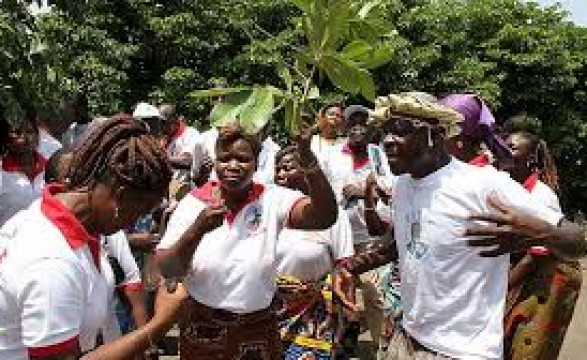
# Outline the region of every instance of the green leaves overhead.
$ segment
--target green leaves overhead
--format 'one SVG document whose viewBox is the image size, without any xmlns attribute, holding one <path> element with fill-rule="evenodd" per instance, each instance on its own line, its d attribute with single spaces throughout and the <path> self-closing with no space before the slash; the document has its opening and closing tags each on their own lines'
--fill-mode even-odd
<svg viewBox="0 0 587 360">
<path fill-rule="evenodd" d="M 201 90 L 190 93 L 191 97 L 199 97 L 224 96 L 223 102 L 215 106 L 212 111 L 210 117 L 210 121 L 213 126 L 220 126 L 235 122 L 239 124 L 248 134 L 255 134 L 261 130 L 269 121 L 274 110 L 275 96 L 281 93 L 271 86 L 256 86 L 248 88 L 246 87 L 226 89 L 221 89 Z"/>
</svg>

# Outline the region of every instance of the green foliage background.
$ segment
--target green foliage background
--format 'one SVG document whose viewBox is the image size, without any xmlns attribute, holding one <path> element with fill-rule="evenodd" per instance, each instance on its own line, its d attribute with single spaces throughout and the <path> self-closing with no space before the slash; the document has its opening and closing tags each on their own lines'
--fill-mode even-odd
<svg viewBox="0 0 587 360">
<path fill-rule="evenodd" d="M 282 87 L 275 65 L 300 45 L 299 9 L 291 1 L 279 0 L 132 0 L 50 1 L 53 7 L 51 12 L 33 19 L 25 10 L 26 1 L 4 0 L 0 2 L 0 74 L 2 82 L 0 97 L 4 103 L 17 102 L 50 110 L 51 106 L 80 88 L 87 93 L 93 114 L 107 114 L 130 110 L 137 101 L 177 101 L 190 121 L 205 128 L 210 107 L 206 101 L 187 96 L 194 90 L 208 88 L 220 80 L 229 85 L 269 84 Z M 536 129 L 549 143 L 556 157 L 563 185 L 563 201 L 567 209 L 584 211 L 587 203 L 587 57 L 587 29 L 564 20 L 564 14 L 558 6 L 544 9 L 533 3 L 520 0 L 352 0 L 359 3 L 380 5 L 374 15 L 381 19 L 380 26 L 370 29 L 356 29 L 386 35 L 392 58 L 387 64 L 373 71 L 379 93 L 417 89 L 438 94 L 469 91 L 477 92 L 485 99 L 501 121 L 518 114 L 538 119 Z M 367 102 L 358 96 L 346 96 L 335 90 L 324 75 L 318 75 L 322 101 L 345 97 L 347 102 Z M 278 130 L 284 135 L 281 122 L 275 122 Z"/>
</svg>

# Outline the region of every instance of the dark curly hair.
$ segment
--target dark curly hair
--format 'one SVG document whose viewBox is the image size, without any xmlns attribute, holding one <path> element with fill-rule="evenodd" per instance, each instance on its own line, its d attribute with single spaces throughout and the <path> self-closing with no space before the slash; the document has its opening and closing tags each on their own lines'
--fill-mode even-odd
<svg viewBox="0 0 587 360">
<path fill-rule="evenodd" d="M 148 129 L 141 123 L 136 121 L 129 115 L 121 114 L 114 117 L 96 127 L 74 153 L 68 172 L 68 188 L 74 189 L 92 185 L 98 182 L 111 182 L 133 189 L 166 193 L 172 176 L 172 170 L 165 151 L 149 133 Z"/>
</svg>

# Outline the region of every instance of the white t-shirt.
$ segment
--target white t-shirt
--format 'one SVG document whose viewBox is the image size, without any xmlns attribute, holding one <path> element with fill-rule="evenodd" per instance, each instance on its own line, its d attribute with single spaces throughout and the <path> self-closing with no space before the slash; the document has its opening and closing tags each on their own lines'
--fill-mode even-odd
<svg viewBox="0 0 587 360">
<path fill-rule="evenodd" d="M 22 171 L 16 162 L 6 158 L 2 162 L 2 168 L 0 171 L 0 227 L 19 211 L 28 207 L 33 201 L 39 197 L 45 184 L 44 179 L 44 171 L 47 161 L 41 154 L 37 154 L 37 170 L 33 180 L 29 179 Z"/>
<path fill-rule="evenodd" d="M 62 144 L 46 130 L 42 128 L 39 128 L 39 140 L 38 151 L 45 159 L 49 159 L 53 154 L 62 148 Z"/>
<path fill-rule="evenodd" d="M 99 327 L 105 322 L 107 295 L 105 279 L 99 271 L 100 248 L 98 240 L 90 236 L 69 210 L 46 190 L 41 200 L 37 200 L 26 210 L 14 217 L 0 229 L 0 357 L 4 360 L 27 360 L 29 355 L 50 356 L 63 351 L 77 348 L 78 342 L 83 352 L 89 350 L 94 346 Z"/>
<path fill-rule="evenodd" d="M 219 131 L 215 126 L 206 131 L 201 134 L 202 138 L 202 143 L 205 151 L 214 161 L 216 157 L 215 150 L 216 143 L 219 135 Z"/>
<path fill-rule="evenodd" d="M 192 156 L 192 167 L 194 167 L 197 163 L 193 157 L 201 153 L 201 140 L 199 132 L 194 128 L 181 123 L 177 133 L 172 139 L 167 148 L 167 151 L 170 156 L 179 156 L 185 154 Z M 177 178 L 183 178 L 189 176 L 188 171 L 176 171 L 175 176 Z M 198 170 L 191 168 L 192 173 Z"/>
<path fill-rule="evenodd" d="M 140 271 L 131 251 L 128 241 L 124 232 L 120 231 L 112 235 L 101 237 L 102 253 L 101 261 L 102 271 L 106 281 L 108 289 L 108 312 L 106 322 L 102 328 L 103 339 L 105 343 L 113 342 L 121 336 L 121 332 L 116 313 L 116 309 L 117 301 L 115 295 L 116 289 L 124 289 L 127 291 L 139 291 L 143 289 L 142 285 Z M 108 260 L 108 256 L 116 259 L 124 273 L 124 277 L 121 283 L 117 285 L 114 271 Z"/>
<path fill-rule="evenodd" d="M 242 209 L 237 214 L 228 214 L 222 226 L 205 235 L 199 244 L 193 257 L 191 268 L 184 282 L 188 293 L 197 301 L 209 307 L 227 310 L 236 313 L 248 313 L 267 308 L 270 304 L 276 290 L 276 264 L 275 260 L 277 239 L 287 221 L 290 211 L 296 202 L 305 197 L 301 193 L 278 186 L 254 184 L 252 191 Z M 166 231 L 157 249 L 166 249 L 173 245 L 196 219 L 199 214 L 213 199 L 214 183 L 208 183 L 182 199 L 171 217 Z"/>
<path fill-rule="evenodd" d="M 275 158 L 277 153 L 280 149 L 280 146 L 273 141 L 270 136 L 263 141 L 261 150 L 258 157 L 257 166 L 257 170 L 254 175 L 253 180 L 258 183 L 265 184 L 270 184 L 274 183 L 275 171 Z"/>
<path fill-rule="evenodd" d="M 445 355 L 459 359 L 502 359 L 504 305 L 506 296 L 509 255 L 492 258 L 484 258 L 478 255 L 479 250 L 468 246 L 466 242 L 472 238 L 463 236 L 464 229 L 473 223 L 466 218 L 473 213 L 495 212 L 487 204 L 486 198 L 493 193 L 505 202 L 554 224 L 559 222 L 563 216 L 534 201 L 526 190 L 506 174 L 491 167 L 477 167 L 453 159 L 449 164 L 422 179 L 416 180 L 406 175 L 400 176 L 394 189 L 393 202 L 393 222 L 401 275 L 401 295 L 404 306 L 403 325 L 406 331 L 424 346 Z"/>
<path fill-rule="evenodd" d="M 349 257 L 354 255 L 352 236 L 349 220 L 345 212 L 339 209 L 337 222 L 328 230 L 320 231 L 308 231 L 286 228 L 281 231 L 277 246 L 277 270 L 280 275 L 294 276 L 304 281 L 318 281 L 326 274 L 331 272 L 335 261 Z"/>
<path fill-rule="evenodd" d="M 537 173 L 531 177 L 535 177 L 533 182 L 531 178 L 523 186 L 530 192 L 530 196 L 536 200 L 536 202 L 540 203 L 557 212 L 562 213 L 560 203 L 558 197 L 554 191 L 547 185 L 538 179 L 539 177 Z M 534 255 L 547 255 L 551 252 L 547 248 L 539 246 L 529 248 L 527 252 Z"/>
<path fill-rule="evenodd" d="M 535 185 L 530 191 L 531 197 L 535 199 L 538 203 L 543 204 L 554 211 L 562 213 L 561 206 L 558 197 L 554 191 L 550 187 L 544 183 L 542 181 L 538 180 Z"/>
<path fill-rule="evenodd" d="M 319 135 L 313 135 L 311 142 L 311 149 L 316 156 L 324 171 L 328 171 L 328 165 L 334 161 L 331 157 L 333 156 L 336 158 L 344 145 L 346 143 L 346 139 L 342 138 L 338 138 L 331 142 L 324 139 Z"/>
<path fill-rule="evenodd" d="M 326 169 L 325 173 L 339 202 L 347 212 L 353 233 L 353 242 L 356 244 L 370 241 L 371 237 L 369 236 L 364 217 L 364 204 L 363 200 L 358 200 L 351 203 L 346 203 L 343 194 L 344 187 L 353 184 L 364 190 L 366 178 L 373 171 L 368 157 L 363 161 L 355 161 L 350 148 L 346 144 L 332 149 L 329 155 L 328 160 L 324 160 L 322 166 Z"/>
</svg>

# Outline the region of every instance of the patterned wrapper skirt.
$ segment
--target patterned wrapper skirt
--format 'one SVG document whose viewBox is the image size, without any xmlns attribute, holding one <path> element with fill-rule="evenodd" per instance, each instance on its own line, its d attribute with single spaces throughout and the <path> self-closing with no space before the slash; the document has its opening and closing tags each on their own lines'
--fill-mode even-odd
<svg viewBox="0 0 587 360">
<path fill-rule="evenodd" d="M 180 331 L 179 347 L 180 359 L 185 360 L 279 360 L 283 359 L 282 347 L 280 342 L 276 314 L 273 307 L 244 315 L 232 313 L 224 310 L 211 308 L 190 299 L 184 303 L 179 323 Z"/>
<path fill-rule="evenodd" d="M 278 282 L 278 294 L 277 298 L 280 333 L 284 349 L 284 360 L 326 360 L 333 359 L 340 343 L 344 329 L 344 321 L 342 307 L 333 297 L 331 276 L 326 276 L 322 281 L 310 283 L 301 281 L 295 278 L 281 276 Z"/>
<path fill-rule="evenodd" d="M 557 358 L 569 324 L 571 320 L 582 282 L 582 271 L 578 262 L 562 262 L 550 255 L 546 256 L 534 257 L 534 270 L 523 281 L 519 288 L 510 289 L 508 296 L 507 311 L 505 322 L 505 359 L 521 360 L 551 360 Z"/>
</svg>

